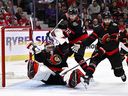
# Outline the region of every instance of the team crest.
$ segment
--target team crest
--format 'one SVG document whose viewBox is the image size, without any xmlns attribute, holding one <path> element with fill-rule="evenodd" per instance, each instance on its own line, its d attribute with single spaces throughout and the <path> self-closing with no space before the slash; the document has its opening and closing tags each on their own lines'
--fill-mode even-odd
<svg viewBox="0 0 128 96">
<path fill-rule="evenodd" d="M 59 65 L 62 61 L 61 57 L 59 55 L 55 54 L 53 55 L 52 55 L 48 61 L 50 62 L 48 63 L 51 63 L 53 65 Z"/>
</svg>

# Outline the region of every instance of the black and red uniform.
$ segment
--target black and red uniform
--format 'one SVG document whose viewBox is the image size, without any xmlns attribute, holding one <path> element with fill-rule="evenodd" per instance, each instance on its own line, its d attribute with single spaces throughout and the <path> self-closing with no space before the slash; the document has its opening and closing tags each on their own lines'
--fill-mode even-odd
<svg viewBox="0 0 128 96">
<path fill-rule="evenodd" d="M 66 30 L 64 32 L 65 37 L 68 37 L 70 49 L 69 48 L 70 53 L 69 51 L 69 56 L 70 56 L 74 53 L 75 61 L 76 60 L 78 64 L 80 64 L 84 71 L 85 69 L 86 71 L 87 65 L 84 59 L 85 47 L 81 47 L 78 52 L 79 53 L 75 53 L 72 51 L 71 48 L 75 43 L 79 43 L 86 38 L 87 38 L 88 35 L 85 29 L 84 28 L 84 24 L 82 20 L 77 16 L 75 19 L 75 20 L 72 21 L 69 17 L 69 15 L 67 12 L 66 14 L 62 16 L 62 17 L 64 21 L 60 25 L 59 27 Z"/>
<path fill-rule="evenodd" d="M 95 69 L 100 62 L 106 58 L 110 61 L 112 68 L 114 71 L 115 76 L 120 77 L 125 74 L 124 71 L 122 64 L 120 52 L 119 54 L 119 38 L 118 40 L 119 29 L 116 23 L 111 22 L 108 26 L 104 26 L 104 23 L 103 26 L 100 25 L 94 28 L 93 33 L 86 39 L 82 42 L 82 44 L 85 48 L 85 46 L 89 46 L 91 44 L 97 39 L 98 39 L 98 42 L 95 50 L 92 55 L 92 59 L 90 61 L 89 66 L 86 71 L 86 75 L 90 77 L 92 76 L 95 70 Z M 97 54 L 99 55 L 96 55 Z"/>
<path fill-rule="evenodd" d="M 52 55 L 45 50 L 45 49 L 43 50 L 39 53 L 34 55 L 35 60 L 39 62 L 44 64 L 45 65 L 54 72 L 57 74 L 55 76 L 51 75 L 49 79 L 47 80 L 49 81 L 42 81 L 45 82 L 47 84 L 54 84 L 59 85 L 63 85 L 67 84 L 63 81 L 63 79 L 59 74 L 63 69 L 61 68 L 66 67 L 68 67 L 68 65 L 66 61 L 67 61 L 68 55 L 67 55 L 69 51 L 68 48 L 69 50 L 69 45 L 66 43 L 62 44 L 64 45 L 59 45 L 55 47 L 53 51 L 53 55 Z"/>
</svg>

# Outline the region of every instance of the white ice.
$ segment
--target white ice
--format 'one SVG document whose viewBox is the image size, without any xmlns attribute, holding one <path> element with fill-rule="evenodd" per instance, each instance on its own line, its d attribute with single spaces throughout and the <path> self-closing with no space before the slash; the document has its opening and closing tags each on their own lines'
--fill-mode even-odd
<svg viewBox="0 0 128 96">
<path fill-rule="evenodd" d="M 126 82 L 122 82 L 121 78 L 115 77 L 111 68 L 110 64 L 106 58 L 105 60 L 100 63 L 95 72 L 94 76 L 94 80 L 85 90 L 85 87 L 81 84 L 80 84 L 74 89 L 70 88 L 66 86 L 48 86 L 43 84 L 42 82 L 25 79 L 20 81 L 16 80 L 11 81 L 9 82 L 13 84 L 11 85 L 6 86 L 8 87 L 2 88 L 1 86 L 0 91 L 0 96 L 128 96 L 128 79 Z M 127 66 L 125 61 L 124 60 L 123 64 L 126 74 L 127 76 L 128 74 L 128 66 Z M 72 57 L 68 62 L 69 62 L 70 66 L 74 66 L 76 63 Z M 17 81 L 17 83 L 12 83 L 13 82 L 14 82 Z"/>
</svg>

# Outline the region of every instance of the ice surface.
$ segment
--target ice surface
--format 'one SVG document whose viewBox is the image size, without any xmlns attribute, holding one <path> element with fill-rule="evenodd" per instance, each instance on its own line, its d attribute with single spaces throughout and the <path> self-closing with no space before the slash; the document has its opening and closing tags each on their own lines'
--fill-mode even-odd
<svg viewBox="0 0 128 96">
<path fill-rule="evenodd" d="M 128 81 L 124 82 L 121 81 L 121 78 L 115 77 L 111 68 L 110 64 L 106 58 L 105 60 L 101 62 L 97 68 L 95 73 L 94 76 L 94 81 L 85 89 L 83 85 L 81 84 L 80 84 L 74 89 L 70 88 L 66 86 L 49 86 L 45 85 L 41 82 L 40 81 L 36 81 L 25 79 L 20 80 L 16 79 L 9 81 L 12 85 L 8 85 L 8 86 L 4 88 L 0 88 L 0 96 L 128 96 Z M 125 68 L 126 75 L 128 75 L 128 65 L 127 67 L 126 62 L 123 62 L 124 70 Z M 70 66 L 74 66 L 76 63 L 72 57 L 71 59 L 69 59 Z M 11 83 L 13 82 L 15 82 L 15 83 Z M 72 64 L 70 63 L 73 62 Z"/>
</svg>

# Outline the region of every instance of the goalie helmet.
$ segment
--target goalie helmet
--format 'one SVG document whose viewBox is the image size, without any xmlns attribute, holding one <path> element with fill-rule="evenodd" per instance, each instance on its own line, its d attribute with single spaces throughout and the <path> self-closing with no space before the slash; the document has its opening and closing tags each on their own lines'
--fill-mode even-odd
<svg viewBox="0 0 128 96">
<path fill-rule="evenodd" d="M 50 55 L 46 55 L 48 56 L 47 59 L 48 57 L 48 62 L 53 65 L 57 65 L 61 63 L 62 61 L 61 57 L 59 56 L 61 55 L 59 55 L 55 53 L 54 54 L 54 49 L 55 47 L 53 43 L 49 42 L 48 41 L 45 45 L 45 48 L 46 52 Z"/>
<path fill-rule="evenodd" d="M 46 52 L 49 52 L 53 51 L 54 47 L 54 44 L 51 42 L 49 41 L 44 44 L 44 49 L 45 47 Z"/>
</svg>

